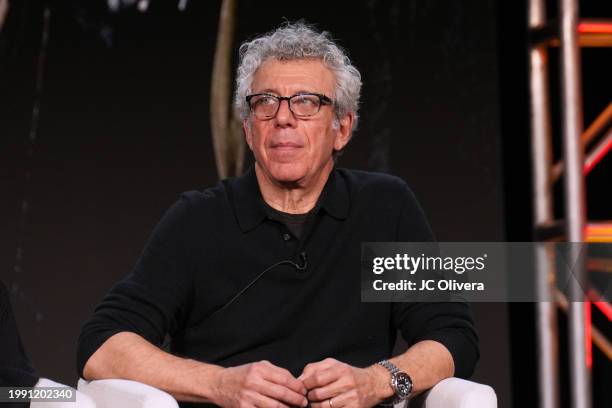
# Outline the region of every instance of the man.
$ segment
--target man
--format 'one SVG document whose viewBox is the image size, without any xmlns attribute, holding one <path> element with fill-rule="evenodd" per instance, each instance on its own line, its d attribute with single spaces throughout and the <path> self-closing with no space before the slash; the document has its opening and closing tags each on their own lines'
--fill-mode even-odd
<svg viewBox="0 0 612 408">
<path fill-rule="evenodd" d="M 242 115 L 245 135 L 257 163 L 244 176 L 223 181 L 214 188 L 183 194 L 155 229 L 133 273 L 114 287 L 84 327 L 79 341 L 78 362 L 80 375 L 86 379 L 125 378 L 140 381 L 168 391 L 180 401 L 204 402 L 224 406 L 260 406 L 366 407 L 407 398 L 433 386 L 446 376 L 470 376 L 478 356 L 477 340 L 468 306 L 460 303 L 360 303 L 360 248 L 363 241 L 430 241 L 434 239 L 420 206 L 403 181 L 393 176 L 337 169 L 333 157 L 345 147 L 356 124 L 361 81 L 359 72 L 329 36 L 299 23 L 286 25 L 241 46 L 235 103 Z M 388 361 L 398 328 L 411 348 Z M 170 353 L 160 348 L 166 336 L 170 337 Z"/>
</svg>

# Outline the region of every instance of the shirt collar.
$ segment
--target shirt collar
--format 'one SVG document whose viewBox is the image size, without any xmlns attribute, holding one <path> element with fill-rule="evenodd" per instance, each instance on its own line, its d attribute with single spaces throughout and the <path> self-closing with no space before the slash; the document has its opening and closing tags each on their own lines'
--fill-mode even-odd
<svg viewBox="0 0 612 408">
<path fill-rule="evenodd" d="M 260 190 L 255 172 L 254 166 L 251 166 L 243 176 L 228 180 L 228 189 L 238 222 L 244 233 L 251 230 L 260 224 L 267 216 L 264 206 L 263 198 Z M 350 206 L 350 197 L 347 182 L 337 169 L 334 167 L 326 183 L 315 208 L 320 208 L 333 217 L 339 219 L 347 219 Z"/>
<path fill-rule="evenodd" d="M 348 217 L 350 206 L 350 195 L 347 181 L 340 171 L 335 167 L 334 167 L 328 179 L 320 197 L 318 205 L 330 215 L 335 218 L 343 220 Z"/>
</svg>

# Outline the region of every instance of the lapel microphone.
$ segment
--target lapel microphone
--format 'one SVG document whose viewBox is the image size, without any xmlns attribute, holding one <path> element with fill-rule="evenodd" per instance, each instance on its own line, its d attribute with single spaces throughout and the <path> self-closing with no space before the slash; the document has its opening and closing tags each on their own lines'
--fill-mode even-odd
<svg viewBox="0 0 612 408">
<path fill-rule="evenodd" d="M 305 251 L 302 251 L 300 254 L 301 265 L 297 263 L 293 263 L 294 267 L 299 271 L 304 271 L 307 269 L 308 265 L 307 259 L 307 255 Z"/>
</svg>

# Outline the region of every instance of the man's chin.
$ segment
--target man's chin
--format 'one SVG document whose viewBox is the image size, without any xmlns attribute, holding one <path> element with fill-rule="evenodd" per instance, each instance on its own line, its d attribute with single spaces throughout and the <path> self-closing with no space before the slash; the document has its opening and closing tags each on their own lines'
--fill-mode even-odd
<svg viewBox="0 0 612 408">
<path fill-rule="evenodd" d="M 272 174 L 273 181 L 284 186 L 298 186 L 300 182 L 305 177 L 290 174 L 276 175 Z"/>
<path fill-rule="evenodd" d="M 267 163 L 267 166 L 263 166 L 258 162 L 259 167 L 266 173 L 267 178 L 275 184 L 290 187 L 307 187 L 308 184 L 314 183 L 316 184 L 319 179 L 326 175 L 311 171 L 314 169 L 303 163 L 287 163 L 275 162 Z M 324 168 L 321 173 L 325 173 Z"/>
<path fill-rule="evenodd" d="M 273 181 L 279 184 L 288 186 L 297 185 L 304 179 L 306 175 L 304 171 L 301 171 L 291 167 L 294 167 L 290 165 L 285 166 L 275 166 L 269 170 L 269 175 Z"/>
</svg>

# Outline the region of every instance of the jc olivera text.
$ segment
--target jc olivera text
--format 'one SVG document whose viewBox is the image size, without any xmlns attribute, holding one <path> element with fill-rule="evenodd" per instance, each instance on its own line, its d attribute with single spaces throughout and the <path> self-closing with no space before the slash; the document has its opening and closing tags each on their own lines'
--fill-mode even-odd
<svg viewBox="0 0 612 408">
<path fill-rule="evenodd" d="M 484 283 L 480 282 L 460 282 L 453 280 L 423 280 L 419 282 L 410 281 L 405 279 L 395 282 L 385 282 L 381 280 L 373 280 L 373 286 L 374 290 L 381 291 L 447 291 L 485 291 Z"/>
</svg>

